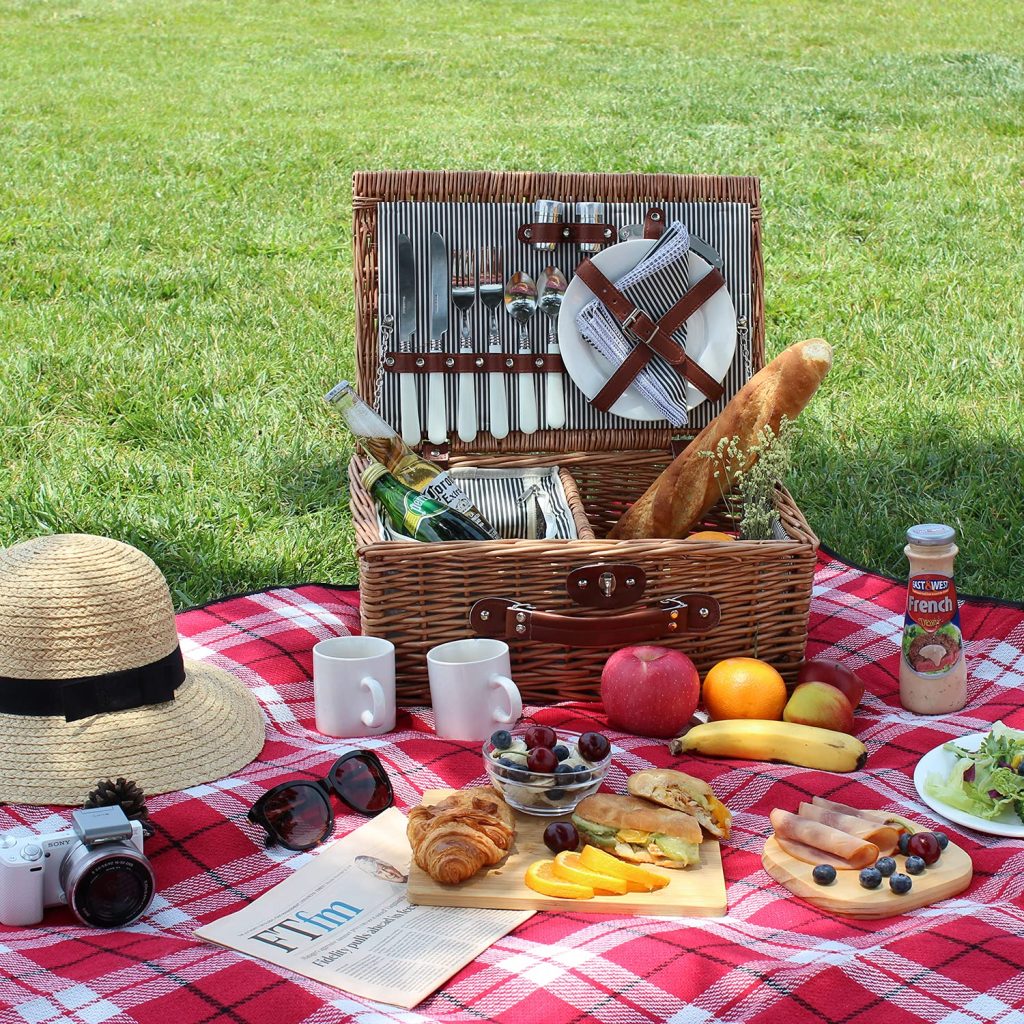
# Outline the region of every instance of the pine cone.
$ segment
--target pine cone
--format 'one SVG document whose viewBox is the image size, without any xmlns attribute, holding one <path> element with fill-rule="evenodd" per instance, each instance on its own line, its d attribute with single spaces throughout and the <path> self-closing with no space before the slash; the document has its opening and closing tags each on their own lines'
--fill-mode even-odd
<svg viewBox="0 0 1024 1024">
<path fill-rule="evenodd" d="M 129 820 L 138 820 L 147 830 L 151 828 L 143 790 L 133 781 L 120 777 L 116 781 L 109 779 L 98 781 L 96 788 L 89 793 L 83 806 L 87 809 L 110 806 L 119 806 Z"/>
</svg>

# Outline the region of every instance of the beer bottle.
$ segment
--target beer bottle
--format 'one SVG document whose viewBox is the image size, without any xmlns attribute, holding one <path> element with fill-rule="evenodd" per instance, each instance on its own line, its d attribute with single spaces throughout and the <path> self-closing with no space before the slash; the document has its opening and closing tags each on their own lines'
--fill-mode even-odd
<svg viewBox="0 0 1024 1024">
<path fill-rule="evenodd" d="M 403 484 L 379 462 L 372 461 L 362 474 L 361 478 L 364 485 L 381 505 L 394 528 L 407 537 L 426 542 L 491 540 L 491 536 L 465 516 L 450 508 Z"/>
<path fill-rule="evenodd" d="M 487 533 L 488 539 L 498 539 L 499 535 L 473 504 L 448 471 L 442 469 L 420 457 L 404 443 L 398 433 L 370 406 L 357 394 L 350 382 L 342 381 L 327 393 L 325 399 L 342 417 L 362 448 L 371 456 L 386 467 L 397 480 L 414 490 L 456 511 L 470 520 Z"/>
</svg>

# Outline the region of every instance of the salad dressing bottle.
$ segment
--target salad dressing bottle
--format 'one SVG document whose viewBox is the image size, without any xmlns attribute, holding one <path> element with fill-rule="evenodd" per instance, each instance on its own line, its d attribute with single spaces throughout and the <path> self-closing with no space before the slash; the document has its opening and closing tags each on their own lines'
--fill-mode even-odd
<svg viewBox="0 0 1024 1024">
<path fill-rule="evenodd" d="M 956 591 L 953 578 L 954 560 L 958 552 L 955 529 L 939 524 L 921 524 L 908 529 L 905 553 L 909 560 L 909 576 L 899 675 L 901 704 L 908 710 L 922 714 L 940 714 L 958 711 L 965 706 L 967 698 L 967 676 Z"/>
</svg>

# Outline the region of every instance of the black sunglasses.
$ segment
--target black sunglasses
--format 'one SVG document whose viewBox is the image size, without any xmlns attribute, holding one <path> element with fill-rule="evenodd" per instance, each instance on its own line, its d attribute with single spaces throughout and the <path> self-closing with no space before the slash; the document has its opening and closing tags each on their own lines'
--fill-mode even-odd
<svg viewBox="0 0 1024 1024">
<path fill-rule="evenodd" d="M 278 784 L 259 798 L 248 813 L 249 820 L 266 831 L 269 845 L 278 844 L 294 851 L 305 851 L 323 842 L 332 831 L 334 823 L 334 812 L 330 797 L 333 792 L 351 811 L 368 816 L 375 816 L 393 805 L 394 797 L 391 782 L 383 765 L 372 751 L 358 750 L 347 753 L 337 760 L 324 779 L 311 781 L 300 780 Z"/>
</svg>

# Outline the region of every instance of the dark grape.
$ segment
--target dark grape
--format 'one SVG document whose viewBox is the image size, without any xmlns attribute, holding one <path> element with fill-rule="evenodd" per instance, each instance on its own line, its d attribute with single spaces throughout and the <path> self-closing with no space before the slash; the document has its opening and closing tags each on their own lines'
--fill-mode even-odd
<svg viewBox="0 0 1024 1024">
<path fill-rule="evenodd" d="M 573 851 L 577 849 L 579 844 L 579 835 L 575 826 L 568 822 L 555 822 L 548 825 L 544 831 L 543 838 L 545 844 L 553 853 L 557 853 L 568 850 Z"/>
<path fill-rule="evenodd" d="M 498 750 L 506 750 L 512 745 L 513 739 L 511 733 L 507 730 L 497 730 L 491 735 L 490 740 L 493 747 Z"/>
<path fill-rule="evenodd" d="M 945 850 L 949 843 L 949 837 L 943 832 L 937 831 L 933 833 L 938 843 L 941 850 Z M 1024 765 L 1023 761 L 1021 765 Z"/>
<path fill-rule="evenodd" d="M 860 885 L 866 889 L 877 889 L 881 884 L 882 876 L 876 867 L 868 867 L 861 870 L 859 877 Z"/>
<path fill-rule="evenodd" d="M 836 880 L 836 870 L 834 866 L 827 864 L 822 864 L 814 867 L 812 874 L 813 880 L 820 885 L 830 885 Z"/>
<path fill-rule="evenodd" d="M 898 849 L 900 854 L 906 855 L 908 851 L 907 848 L 910 837 L 910 833 L 904 832 L 899 835 Z"/>
<path fill-rule="evenodd" d="M 540 746 L 530 750 L 527 755 L 527 767 L 530 772 L 546 774 L 553 773 L 556 769 L 558 762 L 553 750 L 547 747 Z"/>
<path fill-rule="evenodd" d="M 581 757 L 592 763 L 602 761 L 610 752 L 610 744 L 608 740 L 603 734 L 595 732 L 586 732 L 581 735 L 578 741 L 577 748 Z"/>
<path fill-rule="evenodd" d="M 551 749 L 557 744 L 557 735 L 554 729 L 546 726 L 532 726 L 525 731 L 524 740 L 528 748 L 544 748 Z"/>
<path fill-rule="evenodd" d="M 905 894 L 911 890 L 913 884 L 911 879 L 907 874 L 897 873 L 892 875 L 889 881 L 890 889 L 895 893 L 899 895 Z"/>
<path fill-rule="evenodd" d="M 927 865 L 934 864 L 939 858 L 941 854 L 941 847 L 935 835 L 929 832 L 921 832 L 912 836 L 908 844 L 908 854 L 920 856 Z"/>
<path fill-rule="evenodd" d="M 563 744 L 558 744 L 553 749 L 558 761 L 565 761 L 570 755 L 570 751 L 568 747 Z"/>
<path fill-rule="evenodd" d="M 922 873 L 926 867 L 925 861 L 919 856 L 912 855 L 907 857 L 905 865 L 906 872 L 911 875 L 917 875 Z"/>
</svg>

